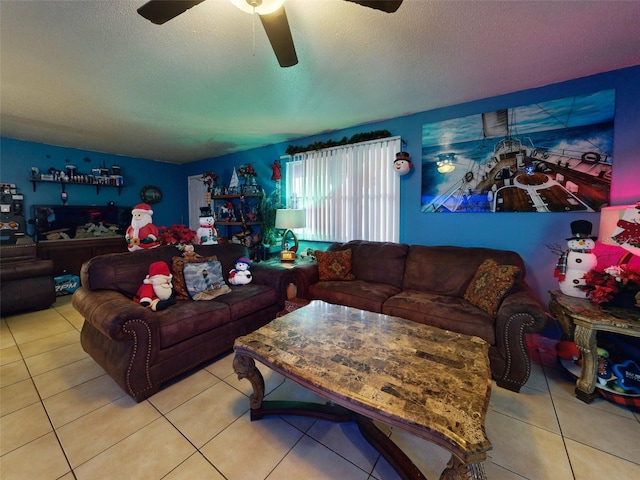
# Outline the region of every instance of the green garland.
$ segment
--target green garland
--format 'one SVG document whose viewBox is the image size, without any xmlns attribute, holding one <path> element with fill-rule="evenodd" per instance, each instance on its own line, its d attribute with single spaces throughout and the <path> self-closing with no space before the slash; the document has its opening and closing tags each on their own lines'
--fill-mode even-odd
<svg viewBox="0 0 640 480">
<path fill-rule="evenodd" d="M 357 143 L 384 138 L 392 136 L 388 130 L 379 130 L 366 133 L 362 133 L 354 134 L 349 140 L 345 135 L 340 141 L 330 140 L 326 142 L 315 142 L 305 147 L 289 145 L 286 150 L 286 155 L 292 155 L 308 151 L 314 151 L 349 144 Z"/>
</svg>

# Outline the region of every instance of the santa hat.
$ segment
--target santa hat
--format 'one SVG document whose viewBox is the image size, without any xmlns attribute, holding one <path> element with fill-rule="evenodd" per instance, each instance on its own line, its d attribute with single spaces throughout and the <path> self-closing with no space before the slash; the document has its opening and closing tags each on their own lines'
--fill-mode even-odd
<svg viewBox="0 0 640 480">
<path fill-rule="evenodd" d="M 144 213 L 150 215 L 154 214 L 151 208 L 148 204 L 147 204 L 142 203 L 135 206 L 132 211 L 132 214 L 140 213 Z"/>
<path fill-rule="evenodd" d="M 158 261 L 151 264 L 149 268 L 149 272 L 148 277 L 153 277 L 157 275 L 170 276 L 169 268 L 167 263 L 162 261 Z"/>
</svg>

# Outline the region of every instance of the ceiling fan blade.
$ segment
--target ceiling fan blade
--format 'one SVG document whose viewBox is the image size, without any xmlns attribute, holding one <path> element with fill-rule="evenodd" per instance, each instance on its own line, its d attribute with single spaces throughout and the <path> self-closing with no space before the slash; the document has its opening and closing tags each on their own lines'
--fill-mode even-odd
<svg viewBox="0 0 640 480">
<path fill-rule="evenodd" d="M 155 24 L 161 25 L 170 20 L 183 13 L 190 8 L 204 1 L 205 0 L 151 0 L 137 9 L 137 12 L 142 16 Z"/>
<path fill-rule="evenodd" d="M 398 10 L 403 0 L 346 0 L 363 6 L 383 11 L 387 13 L 392 13 Z"/>
<path fill-rule="evenodd" d="M 289 25 L 285 12 L 284 5 L 274 12 L 269 14 L 260 15 L 260 19 L 279 63 L 281 67 L 289 67 L 297 64 L 298 60 Z"/>
</svg>

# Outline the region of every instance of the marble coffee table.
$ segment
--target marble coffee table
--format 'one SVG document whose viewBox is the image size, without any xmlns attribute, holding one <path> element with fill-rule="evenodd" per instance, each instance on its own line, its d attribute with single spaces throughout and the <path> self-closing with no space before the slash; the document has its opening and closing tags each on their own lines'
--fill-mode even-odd
<svg viewBox="0 0 640 480">
<path fill-rule="evenodd" d="M 355 421 L 363 435 L 384 456 L 404 479 L 425 479 L 407 456 L 385 435 L 376 428 L 373 419 L 401 429 L 439 445 L 453 454 L 440 479 L 486 479 L 483 462 L 492 446 L 486 435 L 484 423 L 490 395 L 491 381 L 487 343 L 480 338 L 459 334 L 398 318 L 313 300 L 309 305 L 276 319 L 267 325 L 236 340 L 233 367 L 239 379 L 248 378 L 253 388 L 250 403 L 252 421 L 273 414 L 296 414 L 337 421 Z M 254 359 L 330 401 L 325 405 L 294 402 L 264 401 L 264 381 Z"/>
</svg>

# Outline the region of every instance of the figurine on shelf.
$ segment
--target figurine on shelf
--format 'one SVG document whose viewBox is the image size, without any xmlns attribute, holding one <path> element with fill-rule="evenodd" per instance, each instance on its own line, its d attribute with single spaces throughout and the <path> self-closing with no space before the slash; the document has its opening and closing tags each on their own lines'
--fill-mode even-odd
<svg viewBox="0 0 640 480">
<path fill-rule="evenodd" d="M 281 168 L 281 163 L 279 159 L 276 159 L 272 165 L 271 166 L 272 171 L 273 171 L 272 175 L 271 180 L 275 180 L 274 181 L 282 179 Z"/>
</svg>

